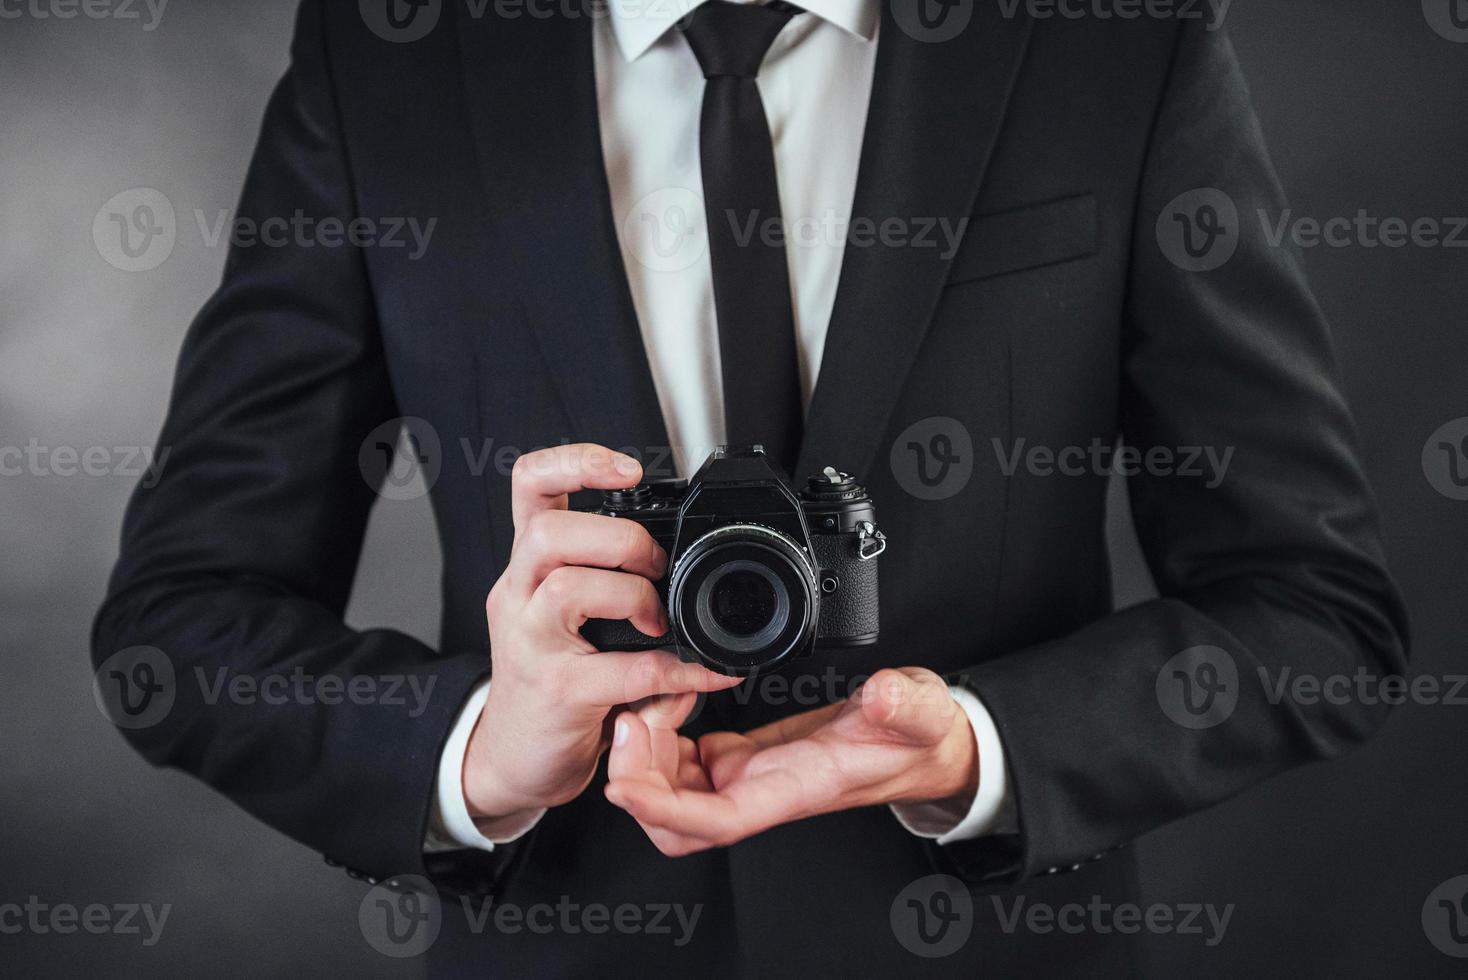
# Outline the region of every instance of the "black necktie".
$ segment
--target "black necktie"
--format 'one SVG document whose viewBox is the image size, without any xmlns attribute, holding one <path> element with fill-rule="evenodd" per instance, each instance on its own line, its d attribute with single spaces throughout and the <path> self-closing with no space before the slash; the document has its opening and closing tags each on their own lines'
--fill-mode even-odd
<svg viewBox="0 0 1468 980">
<path fill-rule="evenodd" d="M 767 454 L 789 471 L 793 469 L 801 435 L 802 415 L 794 321 L 771 136 L 756 78 L 768 48 L 782 28 L 801 9 L 779 1 L 766 6 L 709 0 L 695 9 L 683 31 L 706 79 L 701 112 L 700 155 L 722 366 L 727 442 L 732 445 L 764 444 Z"/>
</svg>

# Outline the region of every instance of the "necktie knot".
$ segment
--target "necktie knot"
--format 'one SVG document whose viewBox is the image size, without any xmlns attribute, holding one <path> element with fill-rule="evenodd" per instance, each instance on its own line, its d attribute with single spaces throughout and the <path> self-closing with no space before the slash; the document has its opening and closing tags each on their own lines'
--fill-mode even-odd
<svg viewBox="0 0 1468 980">
<path fill-rule="evenodd" d="M 802 9 L 780 0 L 769 4 L 736 3 L 725 0 L 708 0 L 693 11 L 682 29 L 706 79 L 722 76 L 753 78 L 757 76 L 768 49 L 785 24 Z"/>
</svg>

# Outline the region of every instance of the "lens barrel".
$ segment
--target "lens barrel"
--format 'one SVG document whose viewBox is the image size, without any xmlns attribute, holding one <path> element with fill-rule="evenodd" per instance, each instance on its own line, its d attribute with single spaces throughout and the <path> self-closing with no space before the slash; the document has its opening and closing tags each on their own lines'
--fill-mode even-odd
<svg viewBox="0 0 1468 980">
<path fill-rule="evenodd" d="M 811 562 L 797 542 L 777 530 L 754 524 L 729 524 L 710 531 L 692 543 L 677 560 L 669 579 L 668 606 L 676 637 L 700 660 L 715 671 L 742 676 L 772 667 L 811 647 L 819 618 L 819 591 Z"/>
</svg>

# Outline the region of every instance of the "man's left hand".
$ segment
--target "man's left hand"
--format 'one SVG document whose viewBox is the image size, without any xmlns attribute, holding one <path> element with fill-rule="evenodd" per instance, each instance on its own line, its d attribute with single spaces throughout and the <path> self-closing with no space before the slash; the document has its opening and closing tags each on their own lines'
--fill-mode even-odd
<svg viewBox="0 0 1468 980">
<path fill-rule="evenodd" d="M 899 803 L 952 802 L 961 812 L 975 796 L 979 778 L 977 749 L 969 720 L 938 675 L 921 667 L 879 670 L 848 700 L 804 713 L 744 733 L 716 732 L 694 741 L 676 732 L 693 705 L 692 695 L 672 697 L 617 715 L 608 767 L 607 799 L 635 817 L 664 855 L 679 856 L 734 843 L 778 825 L 821 814 L 858 807 Z"/>
</svg>

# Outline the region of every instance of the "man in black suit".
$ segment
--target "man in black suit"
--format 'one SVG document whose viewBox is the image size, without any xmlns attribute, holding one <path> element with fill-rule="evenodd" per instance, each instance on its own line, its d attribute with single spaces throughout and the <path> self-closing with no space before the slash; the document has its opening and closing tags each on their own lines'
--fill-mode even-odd
<svg viewBox="0 0 1468 980">
<path fill-rule="evenodd" d="M 430 956 L 442 973 L 537 976 L 680 969 L 715 975 L 887 973 L 930 962 L 953 975 L 1116 975 L 1134 972 L 1132 927 L 1037 928 L 1021 910 L 1124 905 L 1137 899 L 1127 841 L 1294 765 L 1340 754 L 1381 723 L 1380 704 L 1273 701 L 1258 676 L 1400 671 L 1406 638 L 1322 321 L 1296 258 L 1238 217 L 1283 206 L 1234 56 L 1218 26 L 1180 17 L 1036 19 L 1019 6 L 840 2 L 743 8 L 708 0 L 683 23 L 655 10 L 488 12 L 479 4 L 412 7 L 432 23 L 304 0 L 289 73 L 272 100 L 239 212 L 244 218 L 436 216 L 434 239 L 421 256 L 359 242 L 232 249 L 222 286 L 188 333 L 164 435 L 171 466 L 132 501 L 110 594 L 95 624 L 94 658 L 156 647 L 181 673 L 404 678 L 433 693 L 419 713 L 391 703 L 219 699 L 184 681 L 166 718 L 128 733 L 148 759 L 196 773 L 253 813 L 362 877 L 424 876 L 446 895 Z M 817 704 L 761 677 L 744 685 L 658 653 L 595 653 L 576 631 L 586 617 L 626 618 L 649 634 L 667 625 L 653 587 L 668 559 L 632 522 L 567 512 L 567 494 L 686 471 L 708 441 L 762 442 L 800 478 L 835 464 L 871 489 L 886 537 L 877 646 L 813 655 L 796 672 L 819 680 Z M 353 631 L 341 621 L 375 485 L 364 479 L 358 451 L 401 417 L 445 446 L 432 490 L 444 555 L 442 640 L 435 650 L 392 630 Z M 1112 613 L 1103 530 L 1106 464 L 1129 459 L 1131 507 L 1161 597 Z M 459 445 L 530 447 L 509 475 L 455 462 Z M 650 188 L 674 250 L 639 251 L 636 227 Z M 834 211 L 841 234 L 810 244 L 740 228 L 791 229 Z M 651 928 L 658 907 L 687 927 Z"/>
</svg>

